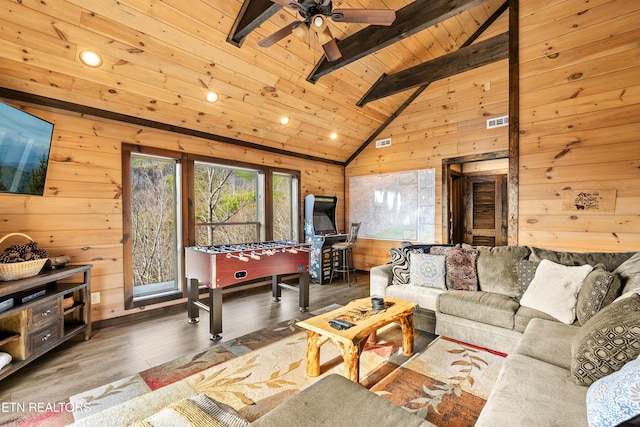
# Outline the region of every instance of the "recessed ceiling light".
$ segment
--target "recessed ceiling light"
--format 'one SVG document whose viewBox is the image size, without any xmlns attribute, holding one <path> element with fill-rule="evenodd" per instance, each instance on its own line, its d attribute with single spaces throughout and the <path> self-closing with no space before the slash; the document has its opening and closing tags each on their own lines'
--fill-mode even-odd
<svg viewBox="0 0 640 427">
<path fill-rule="evenodd" d="M 84 64 L 90 67 L 97 67 L 101 66 L 103 61 L 101 56 L 97 53 L 93 51 L 89 50 L 85 50 L 80 52 L 79 57 L 80 61 Z"/>
<path fill-rule="evenodd" d="M 218 93 L 211 91 L 205 95 L 205 97 L 206 101 L 212 103 L 216 102 L 219 98 L 219 97 Z"/>
<path fill-rule="evenodd" d="M 280 123 L 281 125 L 285 125 L 289 124 L 290 120 L 290 118 L 285 116 L 280 118 Z"/>
<path fill-rule="evenodd" d="M 330 139 L 334 140 L 337 139 L 338 136 L 337 133 L 333 133 L 330 135 Z"/>
</svg>

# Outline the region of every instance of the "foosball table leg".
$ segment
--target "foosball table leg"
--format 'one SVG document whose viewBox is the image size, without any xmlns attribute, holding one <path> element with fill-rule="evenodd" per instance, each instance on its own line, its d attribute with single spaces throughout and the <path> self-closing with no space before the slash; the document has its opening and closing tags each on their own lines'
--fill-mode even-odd
<svg viewBox="0 0 640 427">
<path fill-rule="evenodd" d="M 210 331 L 210 340 L 220 340 L 222 336 L 222 288 L 209 288 L 209 309 Z"/>
<path fill-rule="evenodd" d="M 187 285 L 188 307 L 188 323 L 192 324 L 199 322 L 199 309 L 196 303 L 199 299 L 199 280 L 192 278 L 187 278 Z"/>
<path fill-rule="evenodd" d="M 277 275 L 273 275 L 272 278 L 272 301 L 274 302 L 278 302 L 280 301 L 281 293 L 281 289 L 279 283 L 279 276 Z"/>
<path fill-rule="evenodd" d="M 309 303 L 309 272 L 305 272 L 300 274 L 299 279 L 299 311 L 304 312 L 308 311 Z"/>
</svg>

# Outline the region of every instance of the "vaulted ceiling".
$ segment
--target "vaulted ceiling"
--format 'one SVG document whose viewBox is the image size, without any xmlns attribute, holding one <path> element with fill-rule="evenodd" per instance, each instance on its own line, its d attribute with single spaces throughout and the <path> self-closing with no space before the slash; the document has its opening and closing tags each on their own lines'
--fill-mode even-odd
<svg viewBox="0 0 640 427">
<path fill-rule="evenodd" d="M 506 0 L 333 0 L 333 9 L 396 9 L 396 21 L 389 27 L 329 21 L 329 27 L 343 56 L 332 63 L 326 60 L 317 38 L 300 39 L 292 34 L 265 49 L 257 44 L 266 37 L 300 18 L 293 9 L 265 0 L 0 0 L 0 97 L 30 101 L 144 125 L 160 127 L 262 149 L 344 164 L 380 132 L 429 82 L 506 56 Z M 79 53 L 90 48 L 102 55 L 103 65 L 93 69 L 79 62 Z M 215 90 L 220 97 L 216 103 L 205 102 L 205 93 Z M 281 116 L 291 118 L 287 125 L 280 124 Z"/>
</svg>

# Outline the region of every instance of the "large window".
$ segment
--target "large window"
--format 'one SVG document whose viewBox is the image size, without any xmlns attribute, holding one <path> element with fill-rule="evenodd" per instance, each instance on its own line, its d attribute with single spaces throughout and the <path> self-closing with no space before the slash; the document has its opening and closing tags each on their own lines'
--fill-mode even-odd
<svg viewBox="0 0 640 427">
<path fill-rule="evenodd" d="M 132 153 L 129 160 L 129 226 L 131 262 L 131 292 L 133 299 L 143 299 L 169 293 L 181 292 L 181 259 L 179 255 L 182 251 L 181 226 L 181 199 L 180 195 L 181 165 L 178 159 L 156 155 Z"/>
<path fill-rule="evenodd" d="M 213 245 L 259 241 L 264 239 L 264 228 L 263 224 L 264 212 L 264 174 L 256 170 L 228 167 L 211 163 L 195 162 L 194 171 L 196 245 Z"/>
<path fill-rule="evenodd" d="M 184 247 L 275 240 L 299 240 L 299 172 L 280 170 L 250 165 L 226 164 L 222 161 L 198 157 L 196 161 L 188 155 L 124 144 L 123 149 L 124 270 L 125 287 L 125 308 L 131 308 L 182 297 L 184 293 L 183 266 Z"/>
</svg>

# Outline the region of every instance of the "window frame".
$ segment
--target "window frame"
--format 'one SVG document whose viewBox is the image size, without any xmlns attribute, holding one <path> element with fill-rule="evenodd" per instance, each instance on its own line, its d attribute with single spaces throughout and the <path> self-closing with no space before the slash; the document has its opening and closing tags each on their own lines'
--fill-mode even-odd
<svg viewBox="0 0 640 427">
<path fill-rule="evenodd" d="M 166 302 L 187 297 L 186 283 L 184 279 L 184 248 L 195 245 L 196 237 L 195 210 L 194 167 L 196 161 L 221 165 L 226 167 L 250 169 L 260 171 L 264 179 L 264 192 L 263 213 L 264 227 L 263 236 L 266 241 L 273 240 L 273 177 L 273 173 L 292 175 L 297 181 L 297 194 L 292 202 L 296 204 L 297 216 L 295 225 L 297 229 L 298 241 L 303 234 L 303 223 L 302 219 L 303 211 L 301 204 L 302 196 L 301 171 L 236 161 L 226 159 L 124 143 L 122 147 L 122 164 L 123 234 L 124 300 L 125 310 Z M 176 159 L 181 165 L 181 180 L 179 193 L 181 208 L 181 236 L 177 236 L 180 252 L 178 264 L 181 266 L 179 279 L 181 284 L 175 292 L 169 292 L 147 297 L 134 298 L 133 287 L 131 245 L 131 176 L 130 166 L 132 153 L 138 153 Z"/>
</svg>

